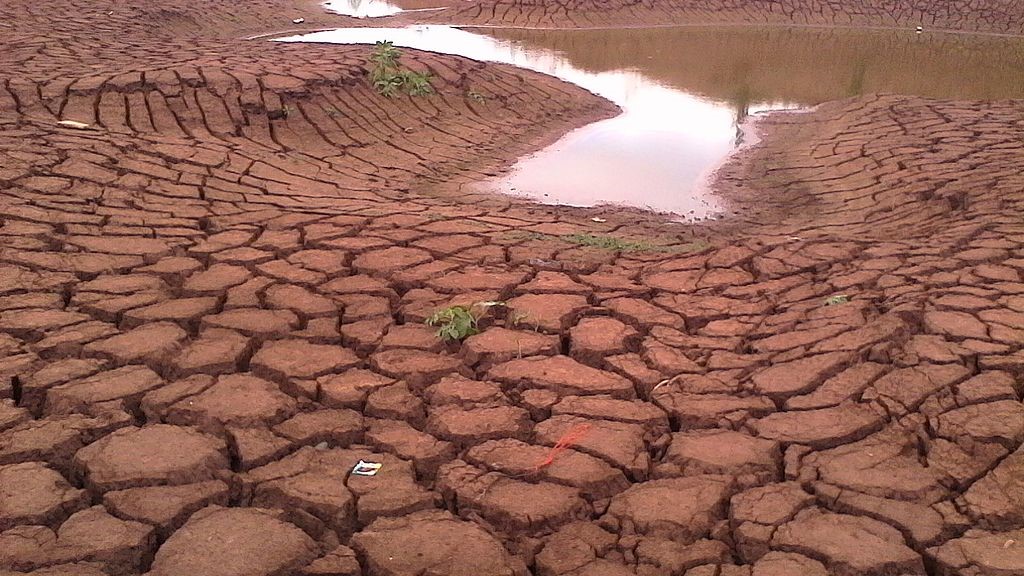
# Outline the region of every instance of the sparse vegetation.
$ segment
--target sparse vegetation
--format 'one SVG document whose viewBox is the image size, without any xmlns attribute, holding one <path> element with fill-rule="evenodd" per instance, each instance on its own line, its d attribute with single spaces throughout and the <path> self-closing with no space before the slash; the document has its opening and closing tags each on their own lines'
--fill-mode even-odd
<svg viewBox="0 0 1024 576">
<path fill-rule="evenodd" d="M 708 243 L 701 241 L 697 241 L 684 245 L 671 245 L 657 244 L 642 240 L 627 240 L 611 236 L 605 236 L 589 234 L 572 234 L 559 237 L 563 241 L 574 244 L 606 250 L 621 252 L 677 252 L 681 253 L 696 252 L 708 248 Z"/>
<path fill-rule="evenodd" d="M 469 90 L 465 93 L 467 97 L 472 100 L 479 103 L 483 103 L 487 98 L 480 93 L 473 90 Z"/>
<path fill-rule="evenodd" d="M 645 241 L 638 241 L 626 240 L 610 236 L 604 236 L 588 234 L 571 234 L 560 237 L 563 241 L 578 245 L 597 248 L 606 250 L 626 252 L 643 251 L 650 251 L 655 249 L 655 246 Z"/>
<path fill-rule="evenodd" d="M 437 335 L 444 341 L 460 341 L 468 337 L 479 333 L 478 319 L 471 309 L 463 306 L 453 306 L 433 313 L 426 321 L 428 325 L 438 327 Z"/>
<path fill-rule="evenodd" d="M 374 66 L 371 75 L 371 80 L 376 91 L 386 97 L 394 97 L 403 92 L 411 96 L 426 96 L 434 93 L 430 74 L 425 72 L 418 72 L 404 68 L 398 62 L 402 52 L 389 41 L 381 41 L 376 43 L 375 47 L 370 59 Z"/>
<path fill-rule="evenodd" d="M 688 244 L 678 247 L 677 251 L 682 252 L 699 252 L 704 250 L 712 246 L 707 242 L 703 240 L 697 240 Z"/>
<path fill-rule="evenodd" d="M 554 235 L 535 232 L 516 231 L 506 234 L 510 239 L 521 240 L 542 240 L 559 241 L 580 246 L 619 252 L 653 252 L 676 253 L 690 253 L 702 251 L 711 245 L 700 239 L 687 244 L 668 244 L 669 240 L 664 243 L 655 243 L 644 240 L 629 240 L 617 237 L 582 233 L 565 235 Z"/>
<path fill-rule="evenodd" d="M 846 303 L 850 301 L 849 295 L 842 294 L 840 295 L 835 295 L 828 298 L 824 301 L 824 306 L 834 306 Z"/>
<path fill-rule="evenodd" d="M 468 307 L 459 305 L 453 306 L 439 310 L 426 319 L 426 325 L 438 327 L 437 336 L 446 342 L 461 341 L 468 337 L 479 333 L 479 321 L 488 309 L 497 306 L 504 306 L 504 302 L 494 301 L 487 302 L 477 302 Z"/>
</svg>

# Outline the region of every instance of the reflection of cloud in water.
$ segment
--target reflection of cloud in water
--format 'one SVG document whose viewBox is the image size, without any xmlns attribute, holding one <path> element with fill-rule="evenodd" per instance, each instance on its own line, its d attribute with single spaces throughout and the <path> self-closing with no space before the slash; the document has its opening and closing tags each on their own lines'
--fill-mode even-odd
<svg viewBox="0 0 1024 576">
<path fill-rule="evenodd" d="M 392 2 L 381 0 L 329 0 L 323 4 L 327 9 L 343 15 L 361 18 L 376 18 L 394 15 L 403 12 L 416 12 L 440 10 L 458 0 L 399 0 Z"/>
<path fill-rule="evenodd" d="M 719 104 L 697 98 L 681 91 L 650 80 L 642 73 L 635 70 L 621 70 L 596 73 L 578 69 L 560 53 L 542 49 L 531 49 L 510 41 L 504 41 L 446 26 L 417 26 L 406 28 L 361 28 L 326 31 L 281 40 L 351 44 L 370 44 L 382 40 L 392 41 L 398 46 L 463 56 L 478 60 L 505 63 L 555 76 L 578 85 L 610 100 L 630 111 L 649 117 L 654 113 L 664 119 L 665 114 L 676 115 L 667 100 L 678 98 L 678 104 L 691 107 L 702 102 L 709 110 L 721 108 Z M 632 110 L 636 101 L 655 97 L 662 101 L 654 103 L 665 107 L 658 110 Z"/>
<path fill-rule="evenodd" d="M 449 27 L 420 27 L 409 29 L 360 29 L 311 34 L 304 39 L 331 42 L 360 43 L 388 39 L 399 45 L 510 64 L 559 77 L 611 100 L 623 108 L 623 115 L 573 131 L 552 146 L 520 161 L 510 175 L 496 182 L 502 190 L 527 193 L 542 200 L 586 204 L 601 201 L 617 201 L 671 211 L 706 213 L 705 201 L 695 197 L 704 172 L 721 161 L 744 137 L 739 123 L 749 114 L 816 103 L 871 92 L 891 92 L 950 98 L 1024 98 L 1024 43 L 1020 39 L 990 38 L 940 34 L 920 36 L 904 31 L 871 31 L 733 27 L 696 27 L 594 30 L 473 29 L 474 33 Z M 433 0 L 395 0 L 403 6 L 419 8 Z"/>
<path fill-rule="evenodd" d="M 420 26 L 400 29 L 369 28 L 328 31 L 304 35 L 301 40 L 350 44 L 390 40 L 398 46 L 464 56 L 474 59 L 504 63 L 562 78 L 618 104 L 623 110 L 622 115 L 575 130 L 547 148 L 518 162 L 510 174 L 487 186 L 549 202 L 584 205 L 612 202 L 701 217 L 717 210 L 712 201 L 692 195 L 707 170 L 723 159 L 735 144 L 737 112 L 731 103 L 710 101 L 653 81 L 636 69 L 591 72 L 577 68 L 559 51 L 528 48 L 516 43 L 445 26 Z"/>
<path fill-rule="evenodd" d="M 402 11 L 402 9 L 387 2 L 379 0 L 331 0 L 325 3 L 325 7 L 330 10 L 344 15 L 362 18 L 373 18 L 393 15 Z"/>
</svg>

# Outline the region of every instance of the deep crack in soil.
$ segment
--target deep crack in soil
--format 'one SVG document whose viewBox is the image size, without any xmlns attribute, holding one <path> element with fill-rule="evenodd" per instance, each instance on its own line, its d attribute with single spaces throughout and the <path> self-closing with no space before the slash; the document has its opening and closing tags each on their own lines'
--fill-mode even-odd
<svg viewBox="0 0 1024 576">
<path fill-rule="evenodd" d="M 434 97 L 383 99 L 366 81 L 368 49 L 239 40 L 255 34 L 351 24 L 312 3 L 137 0 L 121 2 L 6 2 L 0 68 L 0 575 L 527 575 L 559 576 L 1024 575 L 1024 103 L 954 102 L 890 95 L 828 103 L 809 113 L 773 115 L 759 124 L 764 142 L 733 159 L 720 173 L 719 190 L 738 207 L 738 217 L 711 225 L 682 227 L 639 212 L 558 208 L 457 191 L 573 127 L 615 113 L 612 106 L 569 84 L 514 68 L 410 51 L 402 61 L 436 75 Z M 1009 2 L 787 2 L 534 2 L 485 3 L 421 17 L 520 25 L 623 25 L 736 21 L 836 25 L 903 25 L 1019 33 L 1024 14 Z M 442 343 L 422 321 L 440 308 L 497 300 L 474 335 L 461 344 Z M 384 464 L 375 477 L 350 473 L 360 460 Z M 620 239 L 588 247 L 583 235 Z M 481 103 L 468 95 L 481 87 L 494 96 Z"/>
</svg>

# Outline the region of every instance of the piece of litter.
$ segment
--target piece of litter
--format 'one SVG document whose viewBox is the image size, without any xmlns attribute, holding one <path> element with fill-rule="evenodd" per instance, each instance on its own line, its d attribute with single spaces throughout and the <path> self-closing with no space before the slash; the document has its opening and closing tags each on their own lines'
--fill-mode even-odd
<svg viewBox="0 0 1024 576">
<path fill-rule="evenodd" d="M 538 471 L 552 464 L 558 455 L 575 444 L 586 436 L 590 429 L 590 424 L 584 423 L 572 427 L 560 437 L 545 459 L 535 465 L 534 471 Z"/>
<path fill-rule="evenodd" d="M 604 223 L 607 222 L 607 219 L 596 217 L 590 219 L 594 222 L 600 223 Z"/>
<path fill-rule="evenodd" d="M 656 385 L 651 391 L 651 394 L 663 386 L 675 384 L 677 382 L 678 382 L 683 375 L 682 374 L 663 380 Z"/>
<path fill-rule="evenodd" d="M 798 236 L 788 236 L 787 239 L 791 241 L 799 241 L 803 240 L 803 238 Z"/>
<path fill-rule="evenodd" d="M 652 393 L 660 388 L 673 382 L 673 379 L 665 379 L 658 383 L 651 391 Z"/>
<path fill-rule="evenodd" d="M 531 259 L 527 262 L 532 266 L 536 266 L 536 267 L 548 270 L 562 270 L 564 266 L 561 262 L 551 260 L 539 259 L 535 259 Z"/>
<path fill-rule="evenodd" d="M 379 472 L 383 465 L 382 463 L 367 462 L 362 460 L 360 460 L 352 470 L 352 474 L 360 476 L 374 476 Z"/>
<path fill-rule="evenodd" d="M 57 124 L 61 126 L 66 127 L 77 129 L 86 129 L 90 127 L 90 125 L 85 123 L 80 122 L 71 120 L 60 120 Z"/>
<path fill-rule="evenodd" d="M 917 26 L 916 31 L 919 34 L 923 33 L 923 27 L 921 26 Z"/>
<path fill-rule="evenodd" d="M 297 18 L 292 20 L 292 22 L 295 24 L 300 24 L 304 23 L 304 18 Z"/>
<path fill-rule="evenodd" d="M 850 297 L 844 293 L 839 295 L 835 295 L 828 298 L 823 302 L 824 306 L 834 306 L 847 303 L 850 301 Z"/>
</svg>

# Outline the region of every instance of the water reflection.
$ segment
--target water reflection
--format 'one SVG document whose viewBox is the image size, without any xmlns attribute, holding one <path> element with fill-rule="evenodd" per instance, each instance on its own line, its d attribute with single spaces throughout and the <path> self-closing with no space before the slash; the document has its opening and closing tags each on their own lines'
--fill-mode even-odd
<svg viewBox="0 0 1024 576">
<path fill-rule="evenodd" d="M 949 98 L 1000 98 L 1024 96 L 1024 42 L 1014 39 L 935 36 L 898 32 L 738 28 L 681 28 L 593 30 L 458 29 L 439 25 L 397 29 L 347 29 L 306 35 L 300 40 L 341 43 L 371 43 L 384 38 L 402 46 L 510 64 L 560 77 L 615 102 L 624 110 L 621 115 L 571 132 L 553 145 L 518 162 L 508 175 L 480 186 L 547 202 L 578 205 L 612 202 L 699 217 L 715 213 L 719 206 L 700 186 L 709 171 L 743 141 L 742 120 L 749 115 L 768 110 L 799 107 L 870 92 L 892 92 Z"/>
<path fill-rule="evenodd" d="M 391 1 L 383 0 L 329 0 L 323 4 L 329 10 L 348 16 L 360 18 L 375 18 L 388 16 L 407 11 L 415 11 L 436 10 L 452 4 L 452 0 L 395 0 Z"/>
<path fill-rule="evenodd" d="M 488 29 L 479 31 L 500 40 L 515 42 L 534 50 L 556 51 L 579 69 L 595 72 L 633 68 L 653 81 L 717 101 L 730 101 L 739 111 L 741 103 L 784 101 L 808 105 L 862 94 L 883 92 L 909 94 L 950 99 L 984 99 L 1017 98 L 1024 96 L 1024 40 L 1011 38 L 942 34 L 916 34 L 911 31 L 734 27 L 681 27 L 665 28 L 597 30 L 528 30 Z"/>
</svg>

